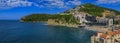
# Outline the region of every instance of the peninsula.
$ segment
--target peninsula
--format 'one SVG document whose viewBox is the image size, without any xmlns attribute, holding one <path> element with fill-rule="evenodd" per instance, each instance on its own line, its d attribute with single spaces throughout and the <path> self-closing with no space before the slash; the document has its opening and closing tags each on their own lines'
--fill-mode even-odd
<svg viewBox="0 0 120 43">
<path fill-rule="evenodd" d="M 33 14 L 26 16 L 20 19 L 22 20 L 19 21 L 24 22 L 47 22 L 49 26 L 50 25 L 56 25 L 63 26 L 72 27 L 87 26 L 94 28 L 96 28 L 96 26 L 100 26 L 107 27 L 111 25 L 113 23 L 111 23 L 113 20 L 113 16 L 114 18 L 114 22 L 115 20 L 114 24 L 120 24 L 119 20 L 120 22 L 120 12 L 112 9 L 101 7 L 93 4 L 87 3 L 89 4 L 84 4 L 73 8 L 66 11 L 62 13 L 56 14 L 51 14 L 53 15 L 49 14 Z"/>
</svg>

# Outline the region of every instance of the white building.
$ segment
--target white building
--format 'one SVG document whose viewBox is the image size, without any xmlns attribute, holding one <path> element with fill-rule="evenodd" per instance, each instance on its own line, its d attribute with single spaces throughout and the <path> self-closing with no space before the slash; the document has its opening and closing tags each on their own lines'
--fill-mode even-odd
<svg viewBox="0 0 120 43">
<path fill-rule="evenodd" d="M 113 31 L 107 31 L 106 33 L 102 33 L 98 32 L 97 35 L 92 36 L 91 39 L 91 43 L 120 43 L 120 30 L 115 30 Z"/>
<path fill-rule="evenodd" d="M 80 24 L 88 22 L 85 17 L 86 17 L 87 14 L 83 12 L 76 12 L 74 15 L 74 16 L 78 21 L 79 19 L 79 22 Z"/>
<path fill-rule="evenodd" d="M 113 24 L 114 20 L 112 19 L 113 18 L 109 19 L 108 26 L 113 26 L 114 22 Z"/>
</svg>

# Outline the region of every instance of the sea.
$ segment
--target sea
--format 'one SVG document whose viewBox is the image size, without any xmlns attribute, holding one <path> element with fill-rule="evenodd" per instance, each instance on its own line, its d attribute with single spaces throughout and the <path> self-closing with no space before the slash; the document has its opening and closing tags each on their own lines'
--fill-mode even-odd
<svg viewBox="0 0 120 43">
<path fill-rule="evenodd" d="M 94 33 L 95 35 L 95 32 L 91 30 L 88 30 L 80 28 L 62 27 L 64 26 L 55 26 L 47 25 L 47 23 L 43 22 L 37 23 L 27 22 L 21 23 L 23 22 L 19 22 L 19 20 L 0 20 L 0 43 L 90 43 L 90 38 Z"/>
</svg>

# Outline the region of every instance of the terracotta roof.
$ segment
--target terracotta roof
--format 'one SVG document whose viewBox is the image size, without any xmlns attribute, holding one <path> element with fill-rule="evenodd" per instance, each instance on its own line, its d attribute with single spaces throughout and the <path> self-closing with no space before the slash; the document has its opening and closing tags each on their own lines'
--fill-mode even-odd
<svg viewBox="0 0 120 43">
<path fill-rule="evenodd" d="M 107 34 L 103 34 L 99 37 L 106 38 L 104 39 L 108 38 L 109 35 Z"/>
<path fill-rule="evenodd" d="M 106 35 L 107 34 L 112 35 L 120 34 L 120 30 L 116 30 L 114 31 L 107 31 Z"/>
<path fill-rule="evenodd" d="M 116 30 L 114 31 L 107 31 L 107 33 L 105 35 L 104 33 L 99 37 L 104 38 L 106 38 L 104 39 L 109 38 L 109 36 L 113 35 L 120 34 L 120 30 Z"/>
<path fill-rule="evenodd" d="M 112 35 L 115 33 L 112 31 L 108 31 L 107 34 Z"/>
<path fill-rule="evenodd" d="M 119 34 L 120 34 L 120 31 L 119 30 L 115 30 L 114 33 L 114 35 Z"/>
</svg>

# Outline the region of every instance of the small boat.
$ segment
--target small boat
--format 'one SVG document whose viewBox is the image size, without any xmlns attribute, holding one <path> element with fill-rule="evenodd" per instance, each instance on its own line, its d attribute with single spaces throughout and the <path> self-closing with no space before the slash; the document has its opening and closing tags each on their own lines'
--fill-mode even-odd
<svg viewBox="0 0 120 43">
<path fill-rule="evenodd" d="M 78 28 L 85 28 L 87 26 L 83 25 L 79 25 Z"/>
</svg>

